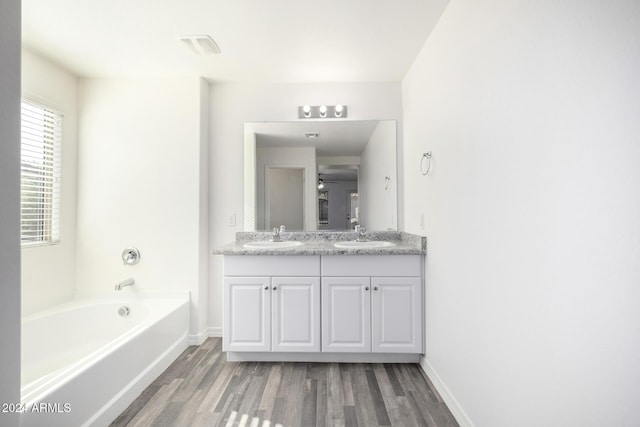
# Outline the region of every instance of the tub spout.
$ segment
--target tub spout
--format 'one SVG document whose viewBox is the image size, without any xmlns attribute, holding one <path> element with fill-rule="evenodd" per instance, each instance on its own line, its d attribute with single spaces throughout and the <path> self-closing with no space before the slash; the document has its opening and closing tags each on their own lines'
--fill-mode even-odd
<svg viewBox="0 0 640 427">
<path fill-rule="evenodd" d="M 115 285 L 115 290 L 120 290 L 125 287 L 131 286 L 135 285 L 133 284 L 135 283 L 133 278 L 129 278 L 120 282 Z"/>
</svg>

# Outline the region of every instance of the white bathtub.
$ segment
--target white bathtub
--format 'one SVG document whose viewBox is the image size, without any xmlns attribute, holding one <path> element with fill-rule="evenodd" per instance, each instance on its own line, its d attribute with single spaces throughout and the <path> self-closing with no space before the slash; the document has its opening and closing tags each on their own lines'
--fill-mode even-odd
<svg viewBox="0 0 640 427">
<path fill-rule="evenodd" d="M 108 426 L 187 346 L 189 315 L 189 294 L 174 294 L 170 297 L 128 295 L 108 298 L 76 300 L 25 318 L 22 322 L 22 354 L 21 427 L 60 426 Z M 128 316 L 120 316 L 118 310 L 125 305 L 131 310 Z"/>
</svg>

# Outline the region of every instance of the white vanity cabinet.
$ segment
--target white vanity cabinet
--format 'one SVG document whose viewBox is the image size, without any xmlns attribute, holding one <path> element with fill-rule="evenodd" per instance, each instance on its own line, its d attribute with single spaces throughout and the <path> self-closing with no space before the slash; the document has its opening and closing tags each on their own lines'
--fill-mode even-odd
<svg viewBox="0 0 640 427">
<path fill-rule="evenodd" d="M 224 258 L 223 351 L 228 352 L 228 360 L 358 362 L 416 362 L 423 351 L 423 255 L 417 255 L 231 255 Z"/>
<path fill-rule="evenodd" d="M 227 256 L 225 262 L 223 332 L 223 351 L 240 352 L 320 352 L 320 299 L 319 256 Z"/>
<path fill-rule="evenodd" d="M 369 256 L 322 256 L 322 352 L 422 353 L 423 348 L 422 337 L 422 281 L 421 276 L 422 262 L 419 256 L 398 256 L 373 255 Z"/>
</svg>

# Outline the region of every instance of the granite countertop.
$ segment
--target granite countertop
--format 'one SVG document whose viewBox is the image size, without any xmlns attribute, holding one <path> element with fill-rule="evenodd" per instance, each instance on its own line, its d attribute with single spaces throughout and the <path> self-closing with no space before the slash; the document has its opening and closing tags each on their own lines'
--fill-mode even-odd
<svg viewBox="0 0 640 427">
<path fill-rule="evenodd" d="M 345 232 L 339 231 L 316 231 L 314 232 L 285 232 L 281 235 L 282 241 L 300 241 L 304 243 L 300 246 L 280 248 L 246 248 L 243 244 L 253 241 L 271 241 L 273 234 L 269 232 L 236 232 L 236 241 L 214 249 L 212 254 L 221 255 L 414 255 L 426 254 L 426 237 L 403 232 L 390 231 L 368 232 L 366 238 L 372 241 L 386 241 L 394 243 L 394 246 L 373 248 L 338 248 L 333 245 L 338 242 L 353 241 L 358 237 L 354 231 Z"/>
</svg>

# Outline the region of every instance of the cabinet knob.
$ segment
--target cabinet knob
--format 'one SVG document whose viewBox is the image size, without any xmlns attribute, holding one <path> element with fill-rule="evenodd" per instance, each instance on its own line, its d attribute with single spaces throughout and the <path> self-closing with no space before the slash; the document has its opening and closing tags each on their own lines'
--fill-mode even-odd
<svg viewBox="0 0 640 427">
<path fill-rule="evenodd" d="M 369 286 L 365 287 L 365 291 L 369 291 L 369 287 L 367 287 Z"/>
<path fill-rule="evenodd" d="M 277 286 L 273 286 L 273 289 L 274 291 L 277 290 Z"/>
<path fill-rule="evenodd" d="M 374 291 L 377 291 L 378 289 L 377 285 L 375 288 L 374 286 Z"/>
<path fill-rule="evenodd" d="M 265 288 L 263 289 L 268 290 L 269 288 L 269 286 L 265 286 Z"/>
</svg>

